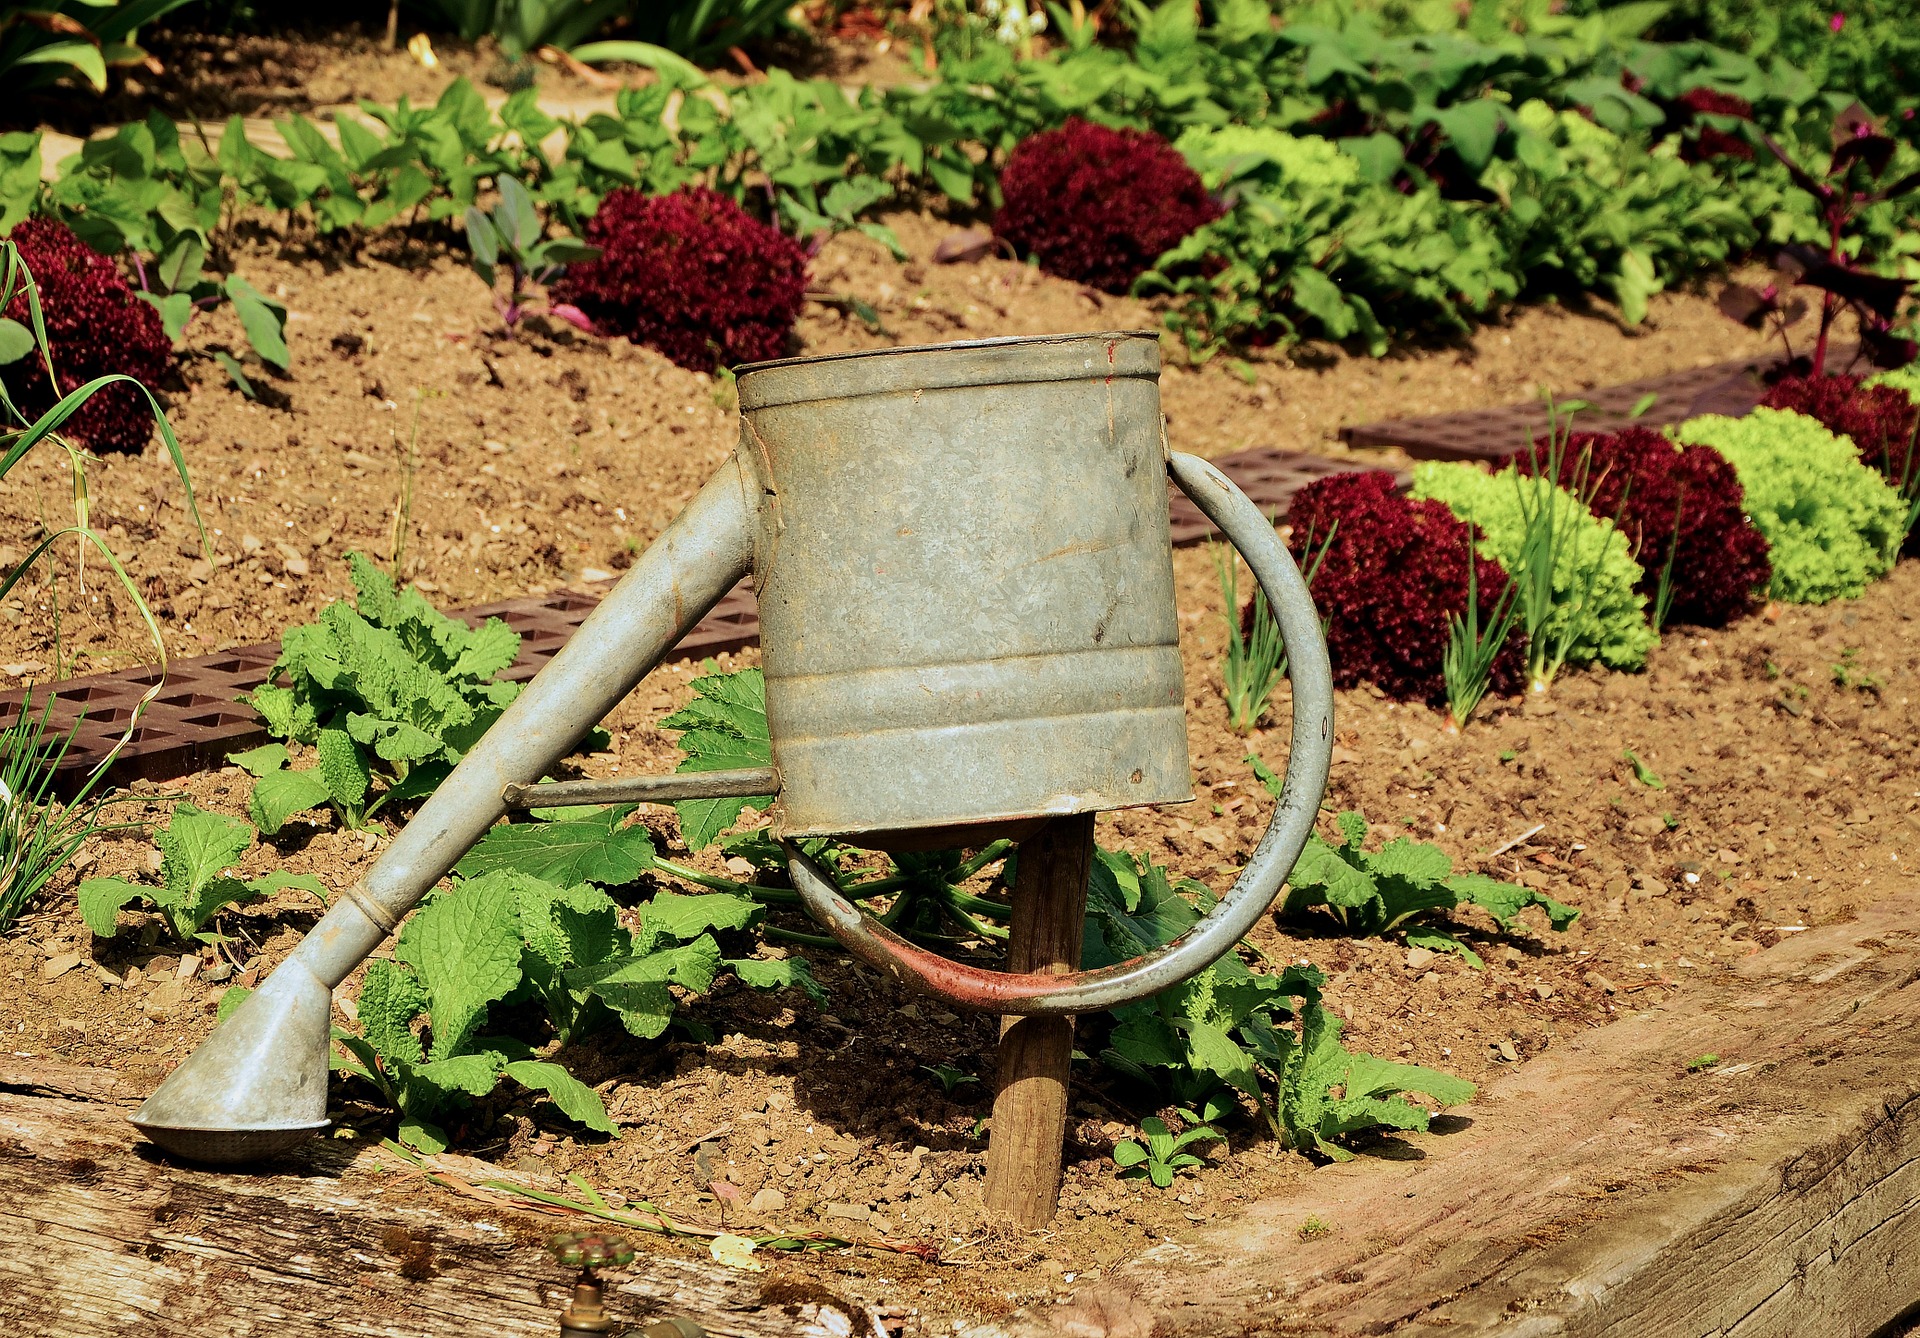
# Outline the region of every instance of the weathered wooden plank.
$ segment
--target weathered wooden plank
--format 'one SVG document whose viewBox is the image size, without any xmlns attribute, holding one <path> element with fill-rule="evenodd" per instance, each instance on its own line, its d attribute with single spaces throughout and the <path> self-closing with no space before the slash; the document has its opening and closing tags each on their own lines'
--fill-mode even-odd
<svg viewBox="0 0 1920 1338">
<path fill-rule="evenodd" d="M 113 1075 L 11 1062 L 0 1071 L 0 1333 L 50 1338 L 250 1338 L 324 1334 L 352 1338 L 551 1338 L 570 1277 L 549 1258 L 543 1242 L 563 1225 L 554 1218 L 504 1211 L 435 1189 L 397 1171 L 375 1147 L 318 1143 L 268 1173 L 222 1174 L 171 1164 L 132 1134 Z M 622 1319 L 681 1314 L 728 1338 L 863 1332 L 865 1318 L 762 1308 L 758 1279 L 644 1238 L 640 1260 L 619 1278 L 609 1305 Z M 22 1094 L 22 1089 L 98 1091 L 98 1102 Z"/>
<path fill-rule="evenodd" d="M 1489 1089 L 1444 1132 L 1408 1139 L 1403 1161 L 1370 1157 L 1317 1172 L 1300 1189 L 1151 1251 L 1063 1304 L 971 1331 L 1032 1338 L 1190 1338 L 1213 1334 L 1590 1336 L 1771 1338 L 1873 1334 L 1920 1302 L 1920 987 L 1920 894 L 1883 900 L 1854 923 L 1807 931 L 1656 1008 L 1550 1050 Z M 1722 1058 L 1709 1072 L 1688 1073 L 1687 1062 L 1708 1053 Z M 1332 1230 L 1301 1236 L 1310 1218 Z"/>
</svg>

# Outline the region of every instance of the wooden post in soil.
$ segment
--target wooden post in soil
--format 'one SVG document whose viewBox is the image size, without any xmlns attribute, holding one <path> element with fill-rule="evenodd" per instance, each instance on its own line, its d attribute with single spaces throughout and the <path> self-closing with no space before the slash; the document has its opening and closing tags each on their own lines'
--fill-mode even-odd
<svg viewBox="0 0 1920 1338">
<path fill-rule="evenodd" d="M 998 1054 L 985 1192 L 987 1210 L 1020 1226 L 1036 1229 L 1050 1221 L 1057 1207 L 1067 1118 L 1073 1021 L 1066 1017 L 1004 1017 Z M 1053 818 L 1019 847 L 1011 910 L 1007 970 L 1019 973 L 1065 973 L 1079 968 L 1087 890 L 1094 845 L 1094 813 Z"/>
</svg>

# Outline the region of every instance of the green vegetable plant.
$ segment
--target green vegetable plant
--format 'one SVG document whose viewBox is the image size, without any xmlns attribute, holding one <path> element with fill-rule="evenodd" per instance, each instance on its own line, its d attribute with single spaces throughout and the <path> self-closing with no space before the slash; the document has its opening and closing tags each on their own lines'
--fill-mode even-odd
<svg viewBox="0 0 1920 1338">
<path fill-rule="evenodd" d="M 322 611 L 319 622 L 288 631 L 272 676 L 288 675 L 285 687 L 270 682 L 246 698 L 262 717 L 271 736 L 311 747 L 318 765 L 294 771 L 286 743 L 269 744 L 231 758 L 257 778 L 249 803 L 249 814 L 264 835 L 275 835 L 292 815 L 327 805 L 347 827 L 363 827 L 386 805 L 423 797 L 433 789 L 517 695 L 518 686 L 496 680 L 517 658 L 520 637 L 498 618 L 476 629 L 439 613 L 412 586 L 401 589 L 369 560 L 357 553 L 348 555 L 356 602 L 338 601 Z"/>
<path fill-rule="evenodd" d="M 1284 918 L 1298 918 L 1313 910 L 1326 913 L 1349 933 L 1371 937 L 1397 933 L 1411 946 L 1456 953 L 1477 970 L 1485 965 L 1480 957 L 1453 933 L 1417 919 L 1425 914 L 1470 905 L 1489 913 L 1503 930 L 1513 928 L 1523 909 L 1540 906 L 1554 931 L 1565 931 L 1580 912 L 1538 891 L 1475 873 L 1454 873 L 1450 858 L 1436 847 L 1400 836 L 1374 852 L 1364 850 L 1368 824 L 1360 813 L 1348 811 L 1335 819 L 1341 839 L 1337 845 L 1314 834 L 1289 878 L 1289 890 L 1281 911 Z M 1256 759 L 1251 759 L 1262 782 L 1277 796 L 1282 781 Z"/>
<path fill-rule="evenodd" d="M 1099 1059 L 1108 1068 L 1154 1087 L 1171 1088 L 1174 1098 L 1201 1111 L 1189 1125 L 1206 1124 L 1231 1109 L 1231 1092 L 1254 1103 L 1278 1138 L 1295 1149 L 1341 1161 L 1352 1156 L 1345 1140 L 1372 1128 L 1426 1129 L 1430 1113 L 1405 1098 L 1406 1091 L 1422 1092 L 1444 1106 L 1470 1098 L 1474 1085 L 1435 1071 L 1349 1052 L 1339 1043 L 1340 1023 L 1321 1003 L 1322 975 L 1311 966 L 1291 965 L 1276 975 L 1252 971 L 1236 952 L 1159 996 L 1119 1009 Z M 1082 966 L 1097 969 L 1163 946 L 1190 928 L 1214 899 L 1202 884 L 1170 880 L 1165 869 L 1124 852 L 1099 850 L 1094 863 Z"/>
<path fill-rule="evenodd" d="M 980 1080 L 975 1076 L 948 1064 L 941 1063 L 933 1065 L 922 1065 L 921 1069 L 933 1076 L 940 1085 L 943 1093 L 950 1096 L 958 1087 L 968 1084 L 977 1084 Z"/>
<path fill-rule="evenodd" d="M 55 0 L 51 4 L 31 5 L 12 0 L 0 7 L 0 73 L 10 91 L 23 91 L 60 78 L 77 75 L 97 93 L 106 92 L 108 68 L 142 64 L 150 58 L 135 42 L 136 30 L 188 2 L 184 0 Z"/>
<path fill-rule="evenodd" d="M 1461 730 L 1474 714 L 1489 688 L 1494 667 L 1519 613 L 1519 586 L 1510 580 L 1483 625 L 1479 602 L 1477 561 L 1466 563 L 1467 583 L 1464 611 L 1449 613 L 1449 638 L 1442 657 L 1442 675 L 1448 707 L 1448 722 L 1450 730 Z M 1468 547 L 1474 549 L 1473 529 L 1469 522 Z"/>
<path fill-rule="evenodd" d="M 313 875 L 274 873 L 243 881 L 227 871 L 254 844 L 254 829 L 243 820 L 200 810 L 190 803 L 176 805 L 167 826 L 154 835 L 162 857 L 159 885 L 137 883 L 116 877 L 93 878 L 81 883 L 76 894 L 83 921 L 97 937 L 112 938 L 117 932 L 117 915 L 130 902 L 143 899 L 156 909 L 174 940 L 183 945 L 222 942 L 222 936 L 208 928 L 227 907 L 291 887 L 313 893 L 325 905 L 325 888 Z"/>
<path fill-rule="evenodd" d="M 1544 690 L 1563 665 L 1598 661 L 1614 669 L 1638 669 L 1658 638 L 1645 617 L 1645 598 L 1634 589 L 1642 575 L 1623 534 L 1608 521 L 1594 517 L 1580 497 L 1553 484 L 1552 477 L 1525 476 L 1512 467 L 1490 475 L 1469 464 L 1426 462 L 1415 468 L 1413 495 L 1437 498 L 1480 533 L 1480 552 L 1501 561 L 1517 589 L 1518 617 L 1527 635 L 1530 676 L 1535 690 Z"/>
<path fill-rule="evenodd" d="M 1224 1137 L 1216 1129 L 1204 1124 L 1185 1129 L 1177 1135 L 1171 1132 L 1165 1122 L 1156 1115 L 1141 1120 L 1140 1129 L 1145 1144 L 1129 1139 L 1118 1141 L 1113 1152 L 1113 1159 L 1123 1178 L 1146 1178 L 1159 1189 L 1170 1189 L 1178 1170 L 1204 1165 L 1203 1158 L 1184 1150 L 1197 1144 L 1222 1141 Z"/>
<path fill-rule="evenodd" d="M 1869 583 L 1890 572 L 1905 536 L 1910 504 L 1875 470 L 1861 462 L 1852 441 L 1836 436 L 1814 419 L 1789 411 L 1762 407 L 1739 419 L 1708 415 L 1686 421 L 1672 431 L 1679 442 L 1711 445 L 1733 465 L 1744 493 L 1747 512 L 1769 542 L 1772 573 L 1769 595 L 1784 602 L 1816 604 L 1860 595 Z"/>
<path fill-rule="evenodd" d="M 621 925 L 617 902 L 590 880 L 564 884 L 497 863 L 433 896 L 403 925 L 392 960 L 373 962 L 358 996 L 358 1033 L 337 1029 L 336 1069 L 369 1084 L 399 1115 L 400 1141 L 424 1151 L 442 1151 L 450 1142 L 442 1122 L 491 1092 L 503 1077 L 547 1095 L 566 1116 L 598 1133 L 616 1132 L 597 1094 L 526 1040 L 510 1035 L 481 1034 L 495 1005 L 540 1003 L 550 1027 L 546 1048 L 562 1049 L 615 1020 L 633 1037 L 656 1039 L 675 1018 L 678 991 L 693 996 L 709 991 L 723 971 L 756 988 L 797 987 L 818 998 L 818 988 L 802 962 L 725 958 L 713 934 L 752 928 L 763 910 L 743 897 L 657 893 L 639 908 L 637 931 Z"/>
<path fill-rule="evenodd" d="M 262 362 L 283 373 L 290 368 L 291 354 L 285 339 L 286 306 L 263 295 L 239 273 L 215 276 L 206 273 L 207 248 L 199 233 L 186 231 L 178 233 L 150 268 L 134 257 L 140 288 L 137 295 L 158 310 L 167 334 L 179 348 L 194 315 L 224 304 L 231 306 L 241 325 L 251 349 Z M 238 362 L 226 351 L 216 350 L 210 355 L 227 371 L 235 386 L 251 399 L 258 395 Z"/>
<path fill-rule="evenodd" d="M 601 249 L 568 237 L 545 239 L 544 226 L 525 187 L 513 177 L 501 175 L 496 182 L 500 198 L 489 212 L 469 205 L 464 218 L 472 268 L 493 289 L 497 288 L 497 276 L 504 267 L 508 281 L 506 294 L 495 292 L 494 305 L 508 331 L 514 329 L 527 310 L 529 283 L 546 286 L 569 264 L 597 259 Z M 549 307 L 551 313 L 585 329 L 591 325 L 577 307 L 562 303 Z"/>
<path fill-rule="evenodd" d="M 1239 599 L 1239 559 L 1233 551 L 1216 545 L 1211 550 L 1220 584 L 1228 640 L 1222 670 L 1222 690 L 1228 706 L 1229 727 L 1238 733 L 1250 733 L 1265 711 L 1273 690 L 1287 674 L 1287 656 L 1279 624 L 1269 605 L 1263 588 L 1256 584 L 1251 603 L 1242 611 Z M 1309 589 L 1335 537 L 1331 531 L 1310 560 L 1303 575 Z"/>
</svg>

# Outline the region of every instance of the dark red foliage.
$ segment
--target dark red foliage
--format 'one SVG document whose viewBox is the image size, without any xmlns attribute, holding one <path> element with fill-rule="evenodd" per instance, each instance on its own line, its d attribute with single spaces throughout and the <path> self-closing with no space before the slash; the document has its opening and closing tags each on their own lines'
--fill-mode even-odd
<svg viewBox="0 0 1920 1338">
<path fill-rule="evenodd" d="M 1791 410 L 1816 419 L 1834 433 L 1852 438 L 1863 462 L 1881 471 L 1897 486 L 1910 477 L 1909 456 L 1914 447 L 1916 408 L 1905 391 L 1893 386 L 1863 386 L 1859 377 L 1850 375 L 1788 376 L 1771 387 L 1761 403 L 1768 407 Z"/>
<path fill-rule="evenodd" d="M 1750 144 L 1739 136 L 1727 133 L 1710 126 L 1703 126 L 1692 142 L 1683 146 L 1683 158 L 1690 162 L 1708 161 L 1716 158 L 1729 157 L 1750 161 L 1754 159 L 1754 152 Z"/>
<path fill-rule="evenodd" d="M 1679 97 L 1680 103 L 1697 113 L 1731 116 L 1743 119 L 1752 119 L 1752 104 L 1734 95 L 1702 87 L 1690 90 Z"/>
<path fill-rule="evenodd" d="M 1289 515 L 1291 549 L 1304 569 L 1332 533 L 1332 542 L 1311 585 L 1315 602 L 1328 623 L 1327 639 L 1336 685 L 1348 688 L 1368 680 L 1392 697 L 1435 700 L 1444 696 L 1443 657 L 1449 637 L 1449 616 L 1465 611 L 1468 581 L 1468 529 L 1438 500 L 1412 500 L 1398 491 L 1390 474 L 1373 471 L 1324 477 L 1305 486 L 1294 496 Z M 1498 561 L 1474 557 L 1481 616 L 1488 621 L 1509 579 Z M 1523 683 L 1522 636 L 1517 630 L 1495 663 L 1494 690 L 1514 691 Z"/>
<path fill-rule="evenodd" d="M 50 383 L 39 352 L 0 368 L 7 390 L 23 413 L 34 418 L 53 406 L 61 396 L 102 375 L 125 374 L 153 389 L 172 364 L 171 344 L 157 310 L 136 296 L 111 260 L 89 249 L 64 224 L 48 218 L 31 218 L 18 225 L 10 236 L 37 285 L 58 387 Z M 145 394 L 129 384 L 119 382 L 96 392 L 66 423 L 61 430 L 96 452 L 140 452 L 153 432 L 153 413 Z M 17 293 L 4 315 L 32 327 L 25 292 Z"/>
<path fill-rule="evenodd" d="M 1045 271 L 1109 292 L 1121 293 L 1166 250 L 1222 212 L 1184 158 L 1158 135 L 1143 131 L 1112 129 L 1073 118 L 1060 129 L 1033 134 L 1014 149 L 1000 178 L 1004 202 L 993 223 L 996 233 L 1036 259 Z"/>
<path fill-rule="evenodd" d="M 783 356 L 806 291 L 807 256 L 797 242 L 745 213 L 730 199 L 702 186 L 668 196 L 650 196 L 624 187 L 608 194 L 584 231 L 584 240 L 604 250 L 601 259 L 572 266 L 553 288 L 553 297 L 583 310 L 598 329 L 653 346 L 680 365 L 698 370 Z"/>
<path fill-rule="evenodd" d="M 1639 588 L 1651 601 L 1672 550 L 1670 622 L 1717 627 L 1756 608 L 1762 599 L 1771 575 L 1768 541 L 1743 513 L 1744 493 L 1732 467 L 1716 450 L 1700 444 L 1680 448 L 1656 431 L 1634 426 L 1616 434 L 1573 433 L 1566 444 L 1558 470 L 1561 484 L 1577 491 L 1584 479 L 1594 514 L 1618 524 L 1645 573 Z M 1523 473 L 1539 473 L 1547 461 L 1523 455 L 1516 462 Z"/>
</svg>

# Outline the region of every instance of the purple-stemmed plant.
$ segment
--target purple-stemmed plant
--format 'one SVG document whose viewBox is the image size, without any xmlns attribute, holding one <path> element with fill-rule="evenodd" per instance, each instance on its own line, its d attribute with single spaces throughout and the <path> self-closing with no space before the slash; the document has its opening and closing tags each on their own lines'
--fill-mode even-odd
<svg viewBox="0 0 1920 1338">
<path fill-rule="evenodd" d="M 544 286 L 557 278 L 568 264 L 598 259 L 601 249 L 570 237 L 547 239 L 530 195 L 520 181 L 504 175 L 496 179 L 500 198 L 490 212 L 471 205 L 466 211 L 465 224 L 471 252 L 471 267 L 495 290 L 500 267 L 505 266 L 509 280 L 506 293 L 494 291 L 493 303 L 509 333 L 529 311 L 529 284 Z M 547 304 L 546 312 L 590 333 L 593 327 L 585 313 L 568 303 Z"/>
</svg>

